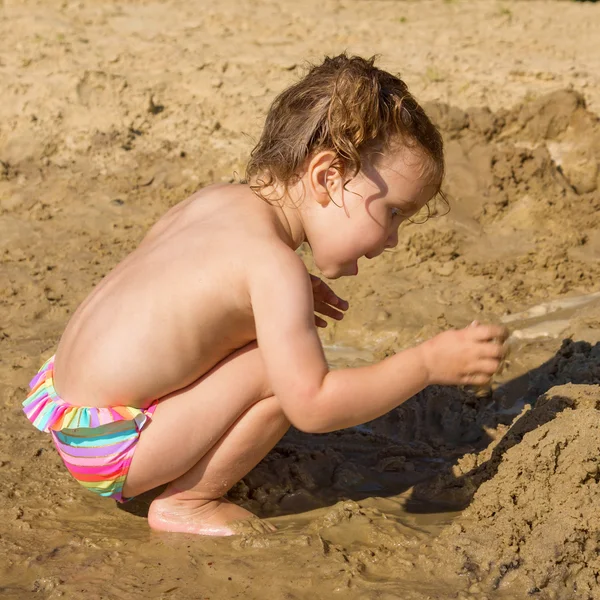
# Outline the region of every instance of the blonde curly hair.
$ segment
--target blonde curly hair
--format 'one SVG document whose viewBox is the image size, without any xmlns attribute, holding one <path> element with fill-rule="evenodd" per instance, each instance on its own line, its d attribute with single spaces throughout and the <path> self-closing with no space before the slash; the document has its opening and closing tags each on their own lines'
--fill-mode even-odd
<svg viewBox="0 0 600 600">
<path fill-rule="evenodd" d="M 331 166 L 339 171 L 346 183 L 358 174 L 365 159 L 392 149 L 396 144 L 420 150 L 427 159 L 434 178 L 441 185 L 444 173 L 444 154 L 441 134 L 409 91 L 405 83 L 398 77 L 374 66 L 375 57 L 368 59 L 344 54 L 326 58 L 321 65 L 311 66 L 305 77 L 279 94 L 270 107 L 260 139 L 252 151 L 246 170 L 246 178 L 255 194 L 266 200 L 265 190 L 277 184 L 281 185 L 284 191 L 301 178 L 303 167 L 310 156 L 322 150 L 330 150 L 336 154 Z"/>
</svg>

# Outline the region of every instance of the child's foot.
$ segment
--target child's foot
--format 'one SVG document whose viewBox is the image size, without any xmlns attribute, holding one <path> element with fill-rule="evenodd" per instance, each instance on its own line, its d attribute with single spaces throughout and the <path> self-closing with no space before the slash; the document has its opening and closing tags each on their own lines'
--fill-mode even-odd
<svg viewBox="0 0 600 600">
<path fill-rule="evenodd" d="M 190 533 L 211 536 L 229 536 L 249 531 L 268 533 L 276 530 L 274 526 L 260 519 L 245 509 L 222 498 L 210 501 L 200 500 L 179 499 L 176 495 L 163 493 L 152 502 L 148 515 L 148 522 L 152 529 L 171 532 Z"/>
</svg>

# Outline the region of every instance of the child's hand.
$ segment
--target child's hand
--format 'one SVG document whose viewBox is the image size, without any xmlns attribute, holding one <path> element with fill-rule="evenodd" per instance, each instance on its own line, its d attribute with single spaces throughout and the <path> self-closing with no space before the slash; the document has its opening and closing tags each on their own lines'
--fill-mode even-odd
<svg viewBox="0 0 600 600">
<path fill-rule="evenodd" d="M 348 309 L 348 302 L 340 298 L 332 291 L 330 287 L 319 278 L 311 274 L 310 276 L 312 285 L 314 301 L 314 306 L 315 312 L 319 313 L 337 320 L 341 320 L 344 316 L 342 312 Z M 315 323 L 317 327 L 327 328 L 327 322 L 319 316 L 315 315 Z"/>
<path fill-rule="evenodd" d="M 504 343 L 508 336 L 508 331 L 505 327 L 496 325 L 483 325 L 475 323 L 463 329 L 446 331 L 422 344 L 423 353 L 426 366 L 429 372 L 430 383 L 452 385 L 474 385 L 479 386 L 487 384 L 499 368 L 506 352 Z"/>
</svg>

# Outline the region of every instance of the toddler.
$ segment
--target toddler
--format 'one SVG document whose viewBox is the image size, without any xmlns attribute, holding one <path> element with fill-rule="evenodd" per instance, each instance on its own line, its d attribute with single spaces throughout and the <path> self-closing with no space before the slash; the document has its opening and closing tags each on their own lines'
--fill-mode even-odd
<svg viewBox="0 0 600 600">
<path fill-rule="evenodd" d="M 150 506 L 148 520 L 152 529 L 208 535 L 231 535 L 252 514 L 222 497 L 269 452 L 290 426 L 315 434 L 362 424 L 388 412 L 430 384 L 479 385 L 487 384 L 503 357 L 504 328 L 477 324 L 464 329 L 449 331 L 370 366 L 329 371 L 317 331 L 327 317 L 340 320 L 349 306 L 322 281 L 310 274 L 295 251 L 304 241 L 310 246 L 316 266 L 327 279 L 357 275 L 359 258 L 373 259 L 398 243 L 398 228 L 439 193 L 444 171 L 443 146 L 440 134 L 400 79 L 374 66 L 374 61 L 342 55 L 326 60 L 277 97 L 270 108 L 262 135 L 247 166 L 247 183 L 211 185 L 172 208 L 152 227 L 137 249 L 123 260 L 91 293 L 72 316 L 55 352 L 31 383 L 32 391 L 23 404 L 27 418 L 39 429 L 50 433 L 59 453 L 74 478 L 91 491 L 120 502 L 161 485 L 169 484 Z M 272 530 L 270 523 L 256 520 L 260 529 Z"/>
</svg>

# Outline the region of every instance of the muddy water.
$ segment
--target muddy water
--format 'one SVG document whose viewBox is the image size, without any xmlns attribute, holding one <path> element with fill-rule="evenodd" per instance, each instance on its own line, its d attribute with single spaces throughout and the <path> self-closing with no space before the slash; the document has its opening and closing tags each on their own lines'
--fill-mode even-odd
<svg viewBox="0 0 600 600">
<path fill-rule="evenodd" d="M 3 598 L 139 598 L 265 598 L 402 598 L 424 600 L 428 598 L 523 598 L 523 581 L 499 590 L 492 579 L 459 576 L 462 566 L 447 561 L 450 525 L 462 516 L 455 508 L 460 500 L 447 474 L 459 457 L 488 444 L 486 434 L 503 433 L 502 422 L 510 423 L 525 401 L 527 386 L 513 386 L 522 374 L 551 359 L 560 343 L 554 335 L 556 322 L 565 322 L 571 331 L 600 312 L 597 294 L 534 306 L 508 319 L 517 340 L 511 360 L 488 398 L 478 399 L 468 392 L 426 391 L 411 404 L 422 405 L 428 414 L 417 419 L 420 406 L 409 407 L 411 434 L 397 426 L 401 417 L 391 414 L 357 429 L 314 437 L 291 431 L 275 450 L 230 493 L 232 498 L 277 524 L 278 532 L 272 535 L 249 533 L 223 540 L 149 532 L 144 517 L 152 492 L 121 507 L 83 492 L 65 473 L 45 437 L 21 427 L 2 431 L 3 513 L 1 588 Z M 457 411 L 452 402 L 477 403 L 476 413 L 487 413 L 487 424 L 478 422 L 479 438 L 465 443 L 466 431 L 451 424 L 440 428 L 440 416 L 450 414 L 438 403 L 443 397 Z M 374 349 L 338 345 L 326 347 L 328 358 L 333 368 L 372 362 Z M 534 327 L 545 333 L 537 339 L 517 335 Z"/>
</svg>

